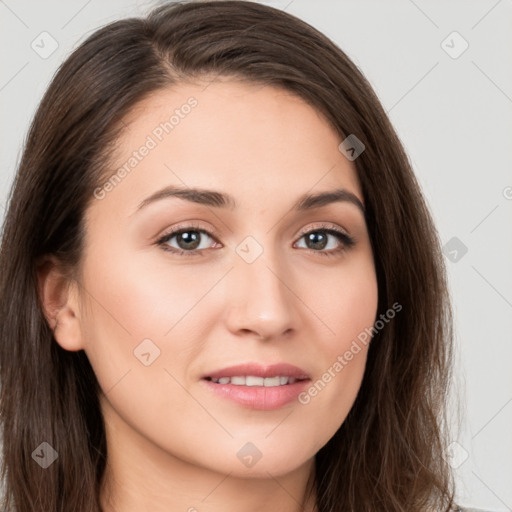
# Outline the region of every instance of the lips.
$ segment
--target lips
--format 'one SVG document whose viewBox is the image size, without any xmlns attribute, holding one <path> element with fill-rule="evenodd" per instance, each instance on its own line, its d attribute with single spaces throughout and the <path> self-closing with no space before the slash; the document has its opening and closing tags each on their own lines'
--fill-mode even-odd
<svg viewBox="0 0 512 512">
<path fill-rule="evenodd" d="M 202 377 L 201 382 L 205 385 L 205 389 L 224 400 L 230 401 L 240 407 L 256 410 L 267 411 L 275 410 L 294 403 L 298 404 L 297 397 L 308 386 L 311 379 L 305 371 L 298 367 L 287 364 L 276 364 L 267 366 L 256 363 L 249 363 L 229 367 L 214 371 Z"/>
<path fill-rule="evenodd" d="M 284 363 L 270 365 L 266 366 L 258 363 L 247 363 L 224 368 L 213 371 L 203 376 L 203 379 L 214 381 L 222 378 L 245 377 L 253 377 L 267 379 L 278 377 L 288 377 L 288 382 L 292 379 L 299 380 L 305 380 L 310 378 L 307 372 L 296 366 Z M 252 382 L 260 382 L 253 379 Z M 249 385 L 259 385 L 250 383 Z"/>
<path fill-rule="evenodd" d="M 286 385 L 295 383 L 297 379 L 290 377 L 283 376 L 269 377 L 261 377 L 250 375 L 247 376 L 239 376 L 215 378 L 208 378 L 210 381 L 219 384 L 229 384 L 241 386 L 247 386 L 251 387 L 254 386 L 273 387 Z"/>
</svg>

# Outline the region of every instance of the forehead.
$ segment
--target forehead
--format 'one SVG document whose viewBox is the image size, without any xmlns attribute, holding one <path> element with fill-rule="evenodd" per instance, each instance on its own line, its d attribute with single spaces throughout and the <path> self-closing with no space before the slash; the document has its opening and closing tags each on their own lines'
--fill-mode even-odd
<svg viewBox="0 0 512 512">
<path fill-rule="evenodd" d="M 261 202 L 267 197 L 286 199 L 289 194 L 291 200 L 318 187 L 322 188 L 343 186 L 363 200 L 354 164 L 346 159 L 337 148 L 341 139 L 319 112 L 293 93 L 277 88 L 231 81 L 216 81 L 211 83 L 180 84 L 155 92 L 134 107 L 123 121 L 125 127 L 118 141 L 114 159 L 110 164 L 110 177 L 120 173 L 122 179 L 110 189 L 108 196 L 119 203 L 128 202 L 132 208 L 145 197 L 165 185 L 175 185 L 207 188 L 224 189 L 244 203 L 243 197 Z"/>
</svg>

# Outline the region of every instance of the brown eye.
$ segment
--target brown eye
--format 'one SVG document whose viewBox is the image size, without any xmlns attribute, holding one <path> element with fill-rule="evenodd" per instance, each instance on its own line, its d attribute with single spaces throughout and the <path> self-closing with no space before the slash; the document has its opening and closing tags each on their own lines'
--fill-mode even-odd
<svg viewBox="0 0 512 512">
<path fill-rule="evenodd" d="M 182 249 L 187 250 L 192 250 L 196 249 L 200 245 L 201 237 L 202 235 L 197 231 L 183 231 L 173 236 L 172 238 L 176 237 L 177 245 Z"/>
<path fill-rule="evenodd" d="M 321 250 L 325 248 L 328 243 L 328 235 L 323 232 L 313 232 L 305 235 L 306 244 L 308 248 Z"/>
<path fill-rule="evenodd" d="M 213 237 L 206 230 L 197 228 L 192 226 L 176 229 L 165 235 L 157 241 L 157 245 L 161 246 L 165 250 L 183 255 L 189 255 L 200 254 L 203 249 L 207 249 L 212 247 L 212 243 Z"/>
<path fill-rule="evenodd" d="M 345 233 L 331 228 L 323 228 L 310 231 L 302 235 L 301 240 L 304 239 L 306 248 L 323 255 L 333 255 L 348 249 L 354 245 L 355 245 L 355 240 Z"/>
</svg>

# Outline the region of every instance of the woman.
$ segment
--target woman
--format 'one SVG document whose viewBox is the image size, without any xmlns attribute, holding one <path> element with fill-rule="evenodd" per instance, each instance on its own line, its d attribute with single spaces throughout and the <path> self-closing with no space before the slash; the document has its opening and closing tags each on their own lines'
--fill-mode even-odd
<svg viewBox="0 0 512 512">
<path fill-rule="evenodd" d="M 95 32 L 67 59 L 53 80 L 35 116 L 11 194 L 1 247 L 1 409 L 6 510 L 56 511 L 226 510 L 333 511 L 446 511 L 454 509 L 452 479 L 445 457 L 445 401 L 450 374 L 452 326 L 443 260 L 432 219 L 401 144 L 367 80 L 342 51 L 311 26 L 284 12 L 251 2 L 221 1 L 165 5 L 144 18 L 118 21 Z"/>
</svg>

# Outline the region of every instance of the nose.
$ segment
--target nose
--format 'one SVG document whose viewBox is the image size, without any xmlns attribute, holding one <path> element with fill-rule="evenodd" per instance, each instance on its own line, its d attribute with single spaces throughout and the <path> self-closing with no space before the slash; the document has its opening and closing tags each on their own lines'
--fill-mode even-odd
<svg viewBox="0 0 512 512">
<path fill-rule="evenodd" d="M 250 264 L 242 260 L 238 261 L 228 278 L 226 321 L 229 330 L 236 335 L 255 336 L 265 340 L 276 339 L 290 335 L 293 331 L 298 329 L 299 313 L 297 309 L 298 300 L 294 293 L 291 272 L 284 270 L 276 264 L 275 257 L 271 260 L 261 257 Z"/>
</svg>

